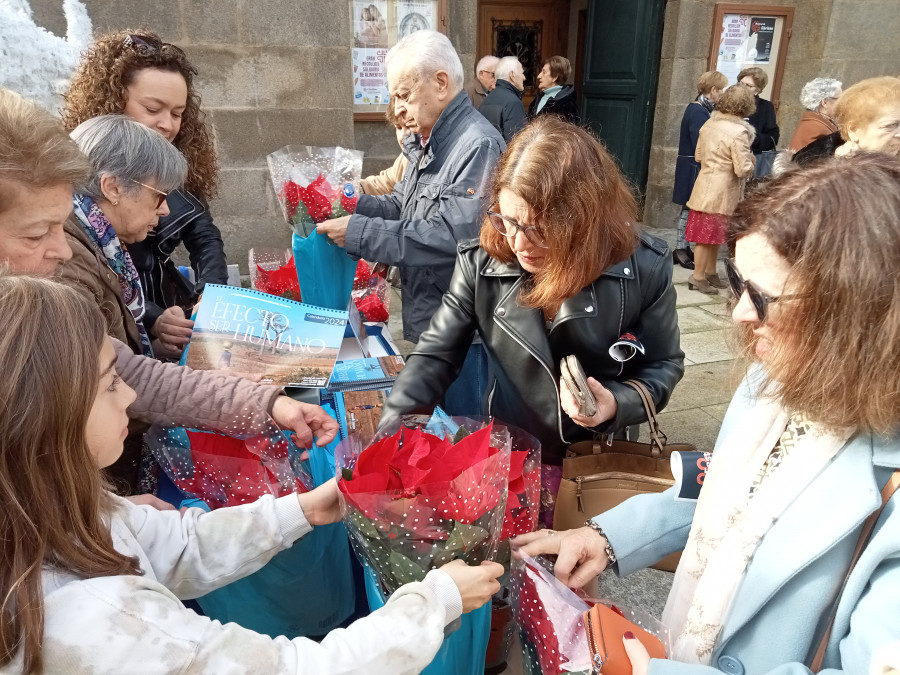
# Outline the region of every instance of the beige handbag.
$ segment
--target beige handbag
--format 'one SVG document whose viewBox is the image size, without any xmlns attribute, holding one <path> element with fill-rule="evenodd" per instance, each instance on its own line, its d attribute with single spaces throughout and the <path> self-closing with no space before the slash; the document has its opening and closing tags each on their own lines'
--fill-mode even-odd
<svg viewBox="0 0 900 675">
<path fill-rule="evenodd" d="M 615 439 L 608 443 L 601 440 L 580 442 L 571 445 L 563 462 L 563 475 L 556 502 L 554 518 L 554 530 L 564 530 L 582 527 L 586 520 L 606 511 L 632 496 L 643 493 L 662 492 L 674 484 L 669 455 L 674 451 L 697 451 L 692 444 L 667 444 L 667 437 L 660 431 L 653 401 L 644 385 L 636 380 L 629 380 L 625 382 L 637 391 L 643 401 L 650 430 L 650 444 Z M 673 572 L 681 555 L 677 553 L 665 558 L 653 567 Z"/>
</svg>

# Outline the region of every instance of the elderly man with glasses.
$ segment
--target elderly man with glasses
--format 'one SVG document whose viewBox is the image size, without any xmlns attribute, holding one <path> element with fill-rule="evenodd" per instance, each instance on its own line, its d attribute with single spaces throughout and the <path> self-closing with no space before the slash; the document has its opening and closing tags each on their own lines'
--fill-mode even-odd
<svg viewBox="0 0 900 675">
<path fill-rule="evenodd" d="M 485 98 L 496 86 L 495 69 L 499 61 L 498 57 L 491 55 L 486 55 L 479 60 L 475 68 L 476 79 L 467 83 L 465 89 L 472 103 L 477 110 L 480 107 Z"/>
<path fill-rule="evenodd" d="M 463 88 L 463 67 L 449 39 L 438 32 L 420 30 L 402 39 L 389 52 L 386 59 L 387 78 L 398 121 L 411 132 L 403 140 L 404 152 L 409 159 L 409 167 L 391 195 L 361 195 L 354 215 L 322 222 L 317 229 L 354 256 L 398 266 L 400 271 L 403 299 L 402 317 L 404 338 L 415 343 L 428 325 L 449 286 L 456 260 L 458 242 L 478 236 L 494 168 L 506 146 L 502 137 L 472 105 Z M 470 373 L 476 382 L 454 407 L 452 391 L 445 404 L 455 414 L 472 414 L 480 410 L 479 378 L 483 377 L 483 358 L 480 345 L 473 345 L 473 363 L 463 367 L 459 385 L 464 387 Z"/>
</svg>

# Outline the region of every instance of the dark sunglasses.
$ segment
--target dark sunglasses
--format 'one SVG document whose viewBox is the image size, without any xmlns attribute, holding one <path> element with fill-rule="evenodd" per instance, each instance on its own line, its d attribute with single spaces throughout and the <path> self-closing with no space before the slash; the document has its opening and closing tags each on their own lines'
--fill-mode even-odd
<svg viewBox="0 0 900 675">
<path fill-rule="evenodd" d="M 510 238 L 514 238 L 519 231 L 522 231 L 531 243 L 540 248 L 549 248 L 549 247 L 539 229 L 533 226 L 523 226 L 513 219 L 488 209 L 487 216 L 493 228 L 506 237 Z M 495 202 L 491 205 L 492 209 L 498 202 Z"/>
<path fill-rule="evenodd" d="M 794 295 L 769 296 L 763 293 L 752 283 L 743 279 L 732 259 L 725 259 L 724 263 L 729 284 L 736 302 L 740 300 L 742 295 L 746 291 L 760 323 L 764 323 L 767 319 L 768 305 L 777 301 L 799 297 Z"/>
<path fill-rule="evenodd" d="M 133 179 L 128 179 L 139 185 L 152 191 L 157 193 L 157 201 L 156 208 L 159 209 L 164 201 L 167 199 L 168 193 Z"/>
<path fill-rule="evenodd" d="M 170 43 L 163 42 L 153 37 L 130 34 L 123 41 L 122 46 L 125 48 L 133 48 L 143 55 L 147 55 L 169 51 L 173 52 L 186 59 L 186 55 L 182 49 Z"/>
</svg>

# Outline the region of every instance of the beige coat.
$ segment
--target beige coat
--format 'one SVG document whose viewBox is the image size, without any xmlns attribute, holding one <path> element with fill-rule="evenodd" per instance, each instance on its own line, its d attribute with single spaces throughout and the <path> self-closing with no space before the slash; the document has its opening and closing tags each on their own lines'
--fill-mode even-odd
<svg viewBox="0 0 900 675">
<path fill-rule="evenodd" d="M 127 344 L 136 355 L 142 353 L 140 333 L 136 322 L 124 301 L 118 276 L 109 265 L 103 254 L 87 236 L 73 214 L 64 225 L 65 236 L 73 252 L 73 257 L 60 268 L 59 276 L 74 283 L 76 287 L 88 294 L 97 304 L 106 320 L 109 335 Z"/>
<path fill-rule="evenodd" d="M 755 133 L 751 125 L 744 120 L 733 115 L 714 112 L 711 117 L 700 129 L 695 158 L 702 165 L 687 205 L 689 209 L 702 212 L 731 215 L 742 196 L 745 179 L 753 174 L 756 160 L 750 149 Z"/>
<path fill-rule="evenodd" d="M 392 165 L 378 174 L 367 177 L 360 181 L 360 190 L 363 194 L 376 195 L 389 194 L 393 192 L 394 187 L 403 177 L 406 171 L 408 164 L 408 160 L 405 155 L 401 152 Z"/>
</svg>

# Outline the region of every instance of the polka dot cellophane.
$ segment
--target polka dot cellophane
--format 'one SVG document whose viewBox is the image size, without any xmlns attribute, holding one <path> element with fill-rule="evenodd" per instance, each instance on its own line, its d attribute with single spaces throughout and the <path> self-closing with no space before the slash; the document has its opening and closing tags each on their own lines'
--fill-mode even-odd
<svg viewBox="0 0 900 675">
<path fill-rule="evenodd" d="M 342 442 L 336 450 L 337 472 L 344 519 L 354 550 L 360 559 L 370 566 L 387 594 L 408 582 L 421 580 L 428 571 L 458 558 L 473 565 L 496 557 L 505 512 L 511 443 L 509 431 L 504 426 L 470 420 L 465 428 L 471 433 L 454 444 L 451 439 L 426 433 L 419 417 L 404 419 L 401 428 L 391 435 L 383 434 L 369 443 L 354 436 Z"/>
<path fill-rule="evenodd" d="M 229 422 L 219 425 L 218 431 L 186 429 L 154 425 L 145 434 L 145 441 L 161 467 L 177 487 L 187 494 L 202 499 L 213 509 L 252 502 L 267 493 L 278 497 L 295 492 L 306 492 L 314 486 L 307 462 L 301 458 L 301 452 L 271 418 L 256 411 L 248 411 Z"/>
</svg>

